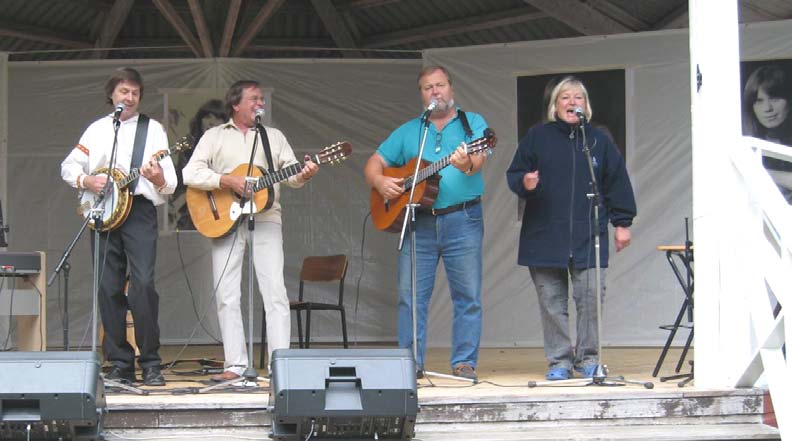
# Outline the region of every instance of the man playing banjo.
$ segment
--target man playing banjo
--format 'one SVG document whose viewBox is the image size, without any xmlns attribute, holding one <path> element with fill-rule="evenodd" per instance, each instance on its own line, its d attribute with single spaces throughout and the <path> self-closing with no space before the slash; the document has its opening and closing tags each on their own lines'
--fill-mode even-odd
<svg viewBox="0 0 792 441">
<path fill-rule="evenodd" d="M 104 332 L 103 349 L 105 357 L 112 365 L 112 369 L 106 378 L 125 383 L 135 382 L 135 352 L 126 338 L 126 310 L 131 310 L 135 326 L 135 339 L 140 351 L 138 361 L 143 373 L 143 384 L 153 386 L 166 385 L 160 370 L 158 311 L 159 298 L 154 285 L 154 273 L 158 232 L 156 206 L 165 203 L 164 195 L 173 193 L 178 182 L 171 158 L 166 156 L 160 160 L 153 158 L 157 152 L 168 151 L 168 140 L 162 125 L 156 121 L 138 113 L 138 107 L 144 91 L 142 76 L 133 68 L 121 68 L 113 73 L 105 85 L 104 90 L 107 102 L 115 107 L 115 112 L 98 119 L 85 130 L 77 145 L 61 164 L 61 174 L 64 181 L 71 186 L 97 195 L 106 189 L 106 216 L 118 212 L 126 214 L 126 218 L 111 231 L 106 231 L 99 225 L 100 234 L 98 248 L 91 234 L 95 259 L 100 259 L 100 280 L 98 300 Z M 109 167 L 126 174 L 139 167 L 141 176 L 124 188 L 112 190 L 112 183 L 105 189 L 109 174 L 97 171 Z M 111 157 L 116 123 L 118 127 L 117 151 L 113 162 Z M 128 264 L 130 276 L 128 295 L 123 294 Z M 121 203 L 132 206 L 117 207 Z M 128 191 L 129 197 L 121 197 Z"/>
</svg>

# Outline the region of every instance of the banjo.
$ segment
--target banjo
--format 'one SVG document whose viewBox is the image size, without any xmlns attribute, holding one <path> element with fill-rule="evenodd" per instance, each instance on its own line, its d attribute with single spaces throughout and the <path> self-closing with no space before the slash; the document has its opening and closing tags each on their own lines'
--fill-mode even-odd
<svg viewBox="0 0 792 441">
<path fill-rule="evenodd" d="M 140 168 L 134 168 L 127 174 L 117 168 L 102 167 L 95 170 L 90 176 L 106 175 L 111 182 L 103 200 L 96 194 L 86 189 L 81 190 L 78 194 L 80 201 L 77 213 L 84 218 L 91 218 L 91 212 L 94 206 L 103 211 L 100 232 L 112 231 L 120 226 L 126 219 L 131 209 L 133 198 L 128 186 L 140 176 Z M 171 150 L 160 150 L 151 157 L 158 162 L 174 153 L 178 153 L 191 149 L 192 145 L 187 136 L 178 140 Z M 94 221 L 92 218 L 87 225 L 95 230 Z"/>
</svg>

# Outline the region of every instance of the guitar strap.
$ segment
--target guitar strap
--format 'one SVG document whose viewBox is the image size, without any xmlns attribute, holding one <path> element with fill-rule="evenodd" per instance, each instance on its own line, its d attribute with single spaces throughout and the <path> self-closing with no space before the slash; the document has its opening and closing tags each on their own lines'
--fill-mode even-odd
<svg viewBox="0 0 792 441">
<path fill-rule="evenodd" d="M 258 125 L 258 131 L 261 139 L 262 145 L 262 149 L 264 150 L 268 164 L 268 172 L 274 172 L 274 165 L 271 151 L 270 144 L 266 130 L 263 125 Z"/>
<path fill-rule="evenodd" d="M 464 111 L 458 108 L 457 112 L 467 138 L 471 139 L 473 138 L 473 134 L 469 124 L 468 120 Z"/>
<path fill-rule="evenodd" d="M 149 117 L 143 114 L 139 114 L 133 147 L 133 152 L 130 167 L 130 171 L 141 166 L 144 153 L 149 122 Z M 139 179 L 139 178 L 133 181 L 129 186 L 130 191 L 133 196 Z"/>
</svg>

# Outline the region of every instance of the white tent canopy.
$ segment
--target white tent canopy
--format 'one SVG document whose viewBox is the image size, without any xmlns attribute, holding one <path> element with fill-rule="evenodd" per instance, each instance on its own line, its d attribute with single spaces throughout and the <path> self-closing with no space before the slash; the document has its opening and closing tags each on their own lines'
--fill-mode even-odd
<svg viewBox="0 0 792 441">
<path fill-rule="evenodd" d="M 299 157 L 342 138 L 354 145 L 354 157 L 337 167 L 325 167 L 306 189 L 286 191 L 283 197 L 287 289 L 295 296 L 300 262 L 307 255 L 345 253 L 351 257 L 346 294 L 352 337 L 362 341 L 395 341 L 396 332 L 396 235 L 377 232 L 367 222 L 362 257 L 363 220 L 368 210 L 368 192 L 361 172 L 366 159 L 391 130 L 421 110 L 415 83 L 421 61 L 289 61 L 216 59 L 188 60 L 11 63 L 8 68 L 8 113 L 8 172 L 1 175 L 10 190 L 2 208 L 12 229 L 10 250 L 46 250 L 50 270 L 79 227 L 74 191 L 60 181 L 59 164 L 89 123 L 110 109 L 103 102 L 102 85 L 113 68 L 123 65 L 135 66 L 143 73 L 146 89 L 141 110 L 160 120 L 164 115 L 163 89 L 224 89 L 237 79 L 254 78 L 272 90 L 272 124 L 285 132 Z M 444 64 L 453 74 L 457 102 L 465 109 L 481 113 L 499 136 L 499 146 L 486 165 L 483 346 L 541 345 L 539 314 L 527 269 L 516 266 L 518 223 L 515 214 L 516 197 L 506 187 L 504 175 L 517 143 L 516 77 L 525 75 L 615 69 L 626 69 L 627 163 L 635 188 L 640 213 L 633 228 L 633 243 L 627 250 L 611 257 L 605 308 L 604 343 L 619 345 L 661 345 L 667 334 L 656 327 L 671 322 L 682 301 L 682 293 L 657 245 L 683 243 L 685 217 L 691 217 L 691 155 L 688 33 L 683 30 L 426 51 L 423 64 Z M 185 278 L 190 279 L 197 311 L 210 310 L 205 319 L 207 329 L 217 336 L 207 240 L 194 233 L 167 234 L 160 237 L 157 272 L 163 342 L 185 342 L 197 324 Z M 87 237 L 83 238 L 71 258 L 72 269 L 69 290 L 72 344 L 83 342 L 90 305 L 91 267 Z M 742 29 L 743 59 L 792 58 L 791 21 L 749 25 Z M 429 345 L 448 346 L 452 311 L 444 275 L 440 272 L 429 320 Z M 48 292 L 50 346 L 61 343 L 60 300 L 55 285 Z M 335 319 L 315 316 L 314 338 L 331 341 L 339 338 Z M 208 342 L 212 339 L 199 328 L 195 341 Z M 356 299 L 356 282 L 361 273 L 360 294 Z M 180 252 L 187 268 L 182 270 Z M 323 295 L 334 295 L 331 287 Z"/>
</svg>

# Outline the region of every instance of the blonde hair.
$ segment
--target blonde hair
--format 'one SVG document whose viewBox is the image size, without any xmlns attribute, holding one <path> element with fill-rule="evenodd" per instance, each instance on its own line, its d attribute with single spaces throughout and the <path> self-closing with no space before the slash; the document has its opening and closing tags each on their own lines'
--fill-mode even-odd
<svg viewBox="0 0 792 441">
<path fill-rule="evenodd" d="M 588 93 L 586 88 L 580 80 L 572 76 L 567 76 L 558 82 L 551 92 L 549 103 L 548 102 L 547 117 L 548 121 L 556 121 L 556 117 L 557 107 L 556 103 L 558 96 L 562 90 L 570 88 L 579 88 L 583 95 L 585 100 L 585 106 L 584 111 L 587 121 L 591 120 L 593 113 L 591 107 Z"/>
</svg>

